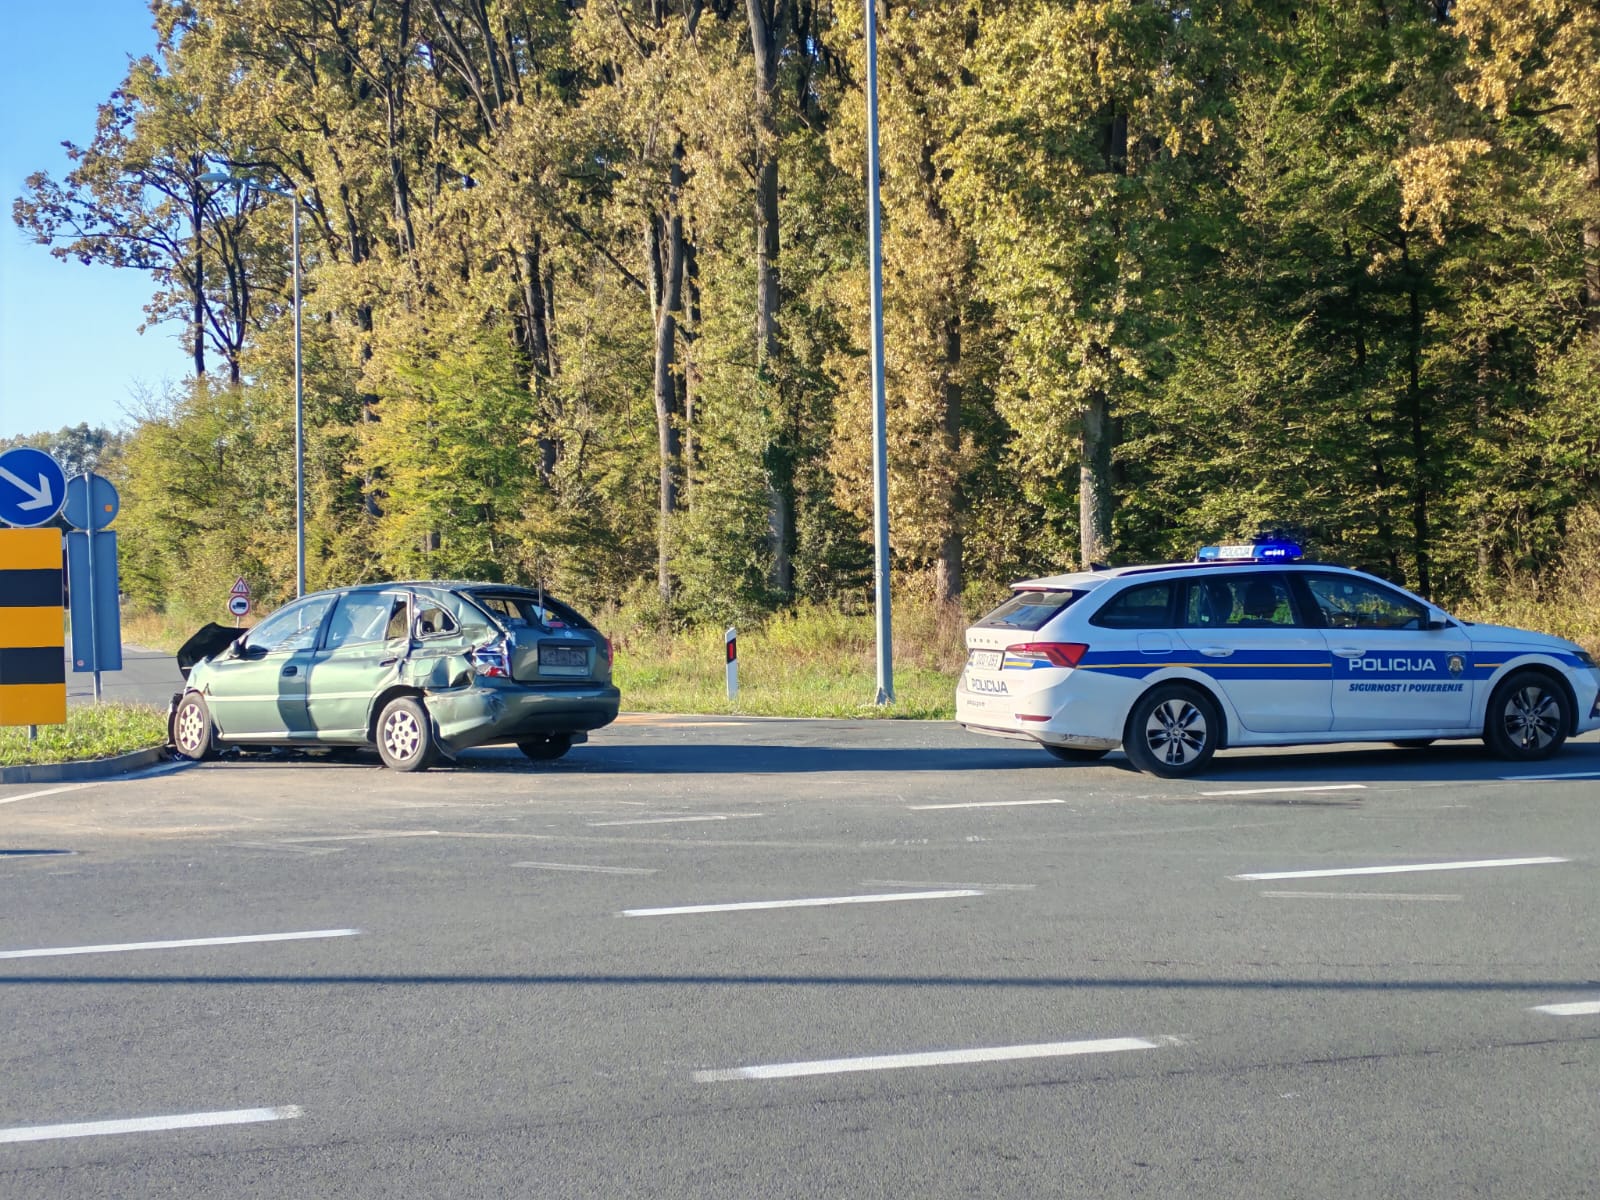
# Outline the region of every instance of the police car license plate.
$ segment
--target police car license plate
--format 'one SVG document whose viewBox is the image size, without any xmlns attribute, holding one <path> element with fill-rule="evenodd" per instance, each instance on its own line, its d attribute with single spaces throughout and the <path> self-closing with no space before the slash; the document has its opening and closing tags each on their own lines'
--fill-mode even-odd
<svg viewBox="0 0 1600 1200">
<path fill-rule="evenodd" d="M 995 670 L 1000 668 L 1002 660 L 1002 652 L 998 650 L 971 650 L 969 654 L 968 666 L 973 668 L 983 670 Z"/>
<path fill-rule="evenodd" d="M 588 663 L 587 651 L 580 647 L 541 645 L 539 649 L 539 665 L 542 673 L 551 674 L 576 675 L 586 674 Z"/>
</svg>

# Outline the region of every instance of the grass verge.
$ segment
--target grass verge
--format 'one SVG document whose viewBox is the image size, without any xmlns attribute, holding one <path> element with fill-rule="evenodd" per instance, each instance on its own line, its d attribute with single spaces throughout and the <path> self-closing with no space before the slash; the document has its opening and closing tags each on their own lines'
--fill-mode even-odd
<svg viewBox="0 0 1600 1200">
<path fill-rule="evenodd" d="M 29 742 L 26 727 L 0 727 L 0 766 L 55 764 L 107 758 L 164 745 L 167 738 L 166 713 L 154 707 L 128 704 L 100 704 L 69 708 L 66 724 L 38 726 L 37 740 Z"/>
</svg>

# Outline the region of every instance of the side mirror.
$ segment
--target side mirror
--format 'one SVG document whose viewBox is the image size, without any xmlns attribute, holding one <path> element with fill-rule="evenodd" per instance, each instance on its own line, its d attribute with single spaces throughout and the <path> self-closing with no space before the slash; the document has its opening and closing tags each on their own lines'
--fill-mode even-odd
<svg viewBox="0 0 1600 1200">
<path fill-rule="evenodd" d="M 1453 623 L 1441 610 L 1429 610 L 1428 618 L 1422 624 L 1423 629 L 1429 631 L 1437 631 L 1451 627 Z"/>
<path fill-rule="evenodd" d="M 244 639 L 241 637 L 230 643 L 226 652 L 226 656 L 230 659 L 238 659 L 245 656 Z"/>
</svg>

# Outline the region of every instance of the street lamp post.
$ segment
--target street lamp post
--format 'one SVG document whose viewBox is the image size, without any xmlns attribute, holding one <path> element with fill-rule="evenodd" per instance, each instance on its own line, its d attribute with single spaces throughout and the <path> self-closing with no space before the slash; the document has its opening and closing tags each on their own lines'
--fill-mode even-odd
<svg viewBox="0 0 1600 1200">
<path fill-rule="evenodd" d="M 237 176 L 219 172 L 208 172 L 197 177 L 200 182 L 231 184 L 291 200 L 292 220 L 295 422 L 295 513 L 296 535 L 296 597 L 305 595 L 305 515 L 301 274 L 301 262 L 299 228 L 300 200 L 296 191 L 274 187 L 248 176 Z"/>
<path fill-rule="evenodd" d="M 877 706 L 893 703 L 891 608 L 886 430 L 879 146 L 878 125 L 876 0 L 864 0 L 867 62 L 866 94 L 868 125 L 868 222 L 871 287 L 871 338 L 873 458 L 873 496 L 875 564 L 875 603 L 877 634 Z"/>
</svg>

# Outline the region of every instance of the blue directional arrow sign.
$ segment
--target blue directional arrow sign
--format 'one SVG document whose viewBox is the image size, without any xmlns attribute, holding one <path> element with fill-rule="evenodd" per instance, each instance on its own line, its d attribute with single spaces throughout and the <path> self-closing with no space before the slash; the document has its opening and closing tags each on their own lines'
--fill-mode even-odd
<svg viewBox="0 0 1600 1200">
<path fill-rule="evenodd" d="M 16 447 L 0 455 L 0 521 L 15 527 L 32 527 L 46 525 L 61 509 L 66 493 L 66 479 L 61 467 L 48 454 L 30 447 Z"/>
</svg>

